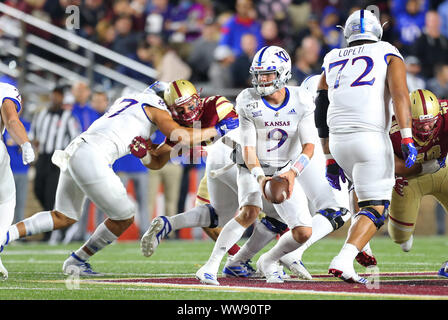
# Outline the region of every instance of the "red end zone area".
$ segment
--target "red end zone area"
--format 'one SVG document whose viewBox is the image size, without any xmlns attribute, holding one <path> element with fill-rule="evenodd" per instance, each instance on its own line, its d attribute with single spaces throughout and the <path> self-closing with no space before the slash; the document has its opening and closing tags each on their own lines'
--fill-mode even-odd
<svg viewBox="0 0 448 320">
<path fill-rule="evenodd" d="M 379 279 L 370 279 L 369 285 L 346 283 L 338 279 L 325 275 L 315 276 L 315 280 L 309 281 L 298 280 L 297 278 L 292 278 L 281 284 L 272 284 L 266 283 L 264 279 L 254 279 L 218 278 L 220 286 L 209 286 L 200 284 L 198 280 L 194 278 L 184 277 L 162 278 L 114 279 L 94 280 L 97 282 L 115 284 L 144 285 L 161 287 L 192 288 L 207 290 L 227 290 L 250 292 L 265 292 L 287 294 L 317 294 L 341 296 L 341 295 L 366 296 L 381 298 L 396 297 L 400 298 L 433 299 L 448 299 L 448 279 L 439 279 L 435 273 L 400 273 L 398 274 L 381 274 Z M 387 276 L 387 280 L 380 279 Z M 424 279 L 415 279 L 419 277 L 424 277 Z"/>
</svg>

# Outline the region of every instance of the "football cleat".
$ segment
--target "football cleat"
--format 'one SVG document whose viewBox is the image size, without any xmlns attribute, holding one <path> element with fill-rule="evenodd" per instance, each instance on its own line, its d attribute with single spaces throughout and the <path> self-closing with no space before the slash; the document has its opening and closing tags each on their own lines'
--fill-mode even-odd
<svg viewBox="0 0 448 320">
<path fill-rule="evenodd" d="M 229 277 L 240 277 L 244 278 L 253 276 L 255 272 L 255 271 L 249 263 L 251 261 L 249 260 L 245 262 L 238 261 L 240 262 L 236 262 L 228 261 L 224 267 L 222 272 L 224 276 Z"/>
<path fill-rule="evenodd" d="M 411 235 L 411 237 L 405 242 L 400 244 L 400 246 L 404 252 L 409 252 L 411 250 L 413 243 L 413 235 Z"/>
<path fill-rule="evenodd" d="M 439 269 L 438 273 L 438 276 L 441 277 L 448 278 L 448 261 L 446 261 L 441 265 L 443 266 Z"/>
<path fill-rule="evenodd" d="M 91 265 L 84 260 L 80 258 L 73 252 L 72 252 L 70 256 L 64 261 L 63 265 L 62 270 L 65 275 L 73 275 L 89 277 L 103 276 L 103 274 L 93 271 Z"/>
<path fill-rule="evenodd" d="M 266 253 L 261 255 L 257 262 L 257 269 L 261 274 L 261 275 L 265 277 L 267 283 L 282 283 L 284 282 L 284 278 L 282 276 L 283 270 L 282 268 L 282 272 L 279 272 L 279 265 L 276 263 L 271 263 L 268 261 L 266 261 Z"/>
<path fill-rule="evenodd" d="M 288 268 L 291 272 L 299 278 L 305 280 L 311 280 L 313 279 L 311 275 L 308 271 L 304 265 L 301 260 L 297 260 L 299 261 L 294 261 Z"/>
<path fill-rule="evenodd" d="M 353 262 L 343 260 L 337 256 L 331 261 L 329 268 L 329 274 L 333 274 L 336 277 L 341 279 L 346 282 L 351 283 L 357 283 L 366 284 L 368 279 L 359 276 L 354 269 Z"/>
<path fill-rule="evenodd" d="M 371 252 L 365 251 L 360 251 L 356 257 L 356 261 L 361 265 L 367 268 L 368 267 L 377 265 L 377 261 L 376 259 Z"/>
<path fill-rule="evenodd" d="M 201 283 L 209 285 L 219 285 L 219 283 L 217 280 L 217 275 L 212 272 L 208 272 L 210 271 L 206 270 L 205 266 L 202 266 L 196 273 L 196 277 L 200 282 Z"/>
<path fill-rule="evenodd" d="M 4 267 L 2 263 L 1 258 L 0 259 L 0 279 L 4 281 L 7 280 L 8 276 L 8 272 L 6 268 Z"/>
<path fill-rule="evenodd" d="M 141 246 L 141 250 L 144 256 L 149 257 L 153 255 L 161 240 L 168 235 L 172 231 L 172 227 L 168 219 L 164 216 L 159 216 L 152 221 L 149 228 L 142 237 L 140 244 Z"/>
</svg>

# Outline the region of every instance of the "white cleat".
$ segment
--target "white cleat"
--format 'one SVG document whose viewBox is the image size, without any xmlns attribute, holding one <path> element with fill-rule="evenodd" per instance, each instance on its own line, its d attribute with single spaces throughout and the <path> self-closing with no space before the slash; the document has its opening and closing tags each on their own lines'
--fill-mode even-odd
<svg viewBox="0 0 448 320">
<path fill-rule="evenodd" d="M 333 274 L 336 277 L 340 278 L 346 282 L 351 283 L 357 283 L 366 284 L 368 279 L 359 276 L 354 269 L 353 265 L 353 261 L 344 260 L 336 256 L 331 262 L 329 268 L 329 274 Z"/>
<path fill-rule="evenodd" d="M 70 256 L 64 261 L 63 265 L 62 270 L 65 275 L 71 275 L 87 277 L 96 277 L 103 276 L 103 274 L 93 271 L 91 265 L 84 260 L 80 259 L 73 251 Z"/>
<path fill-rule="evenodd" d="M 301 260 L 297 260 L 288 266 L 288 269 L 295 275 L 299 278 L 305 280 L 311 280 L 313 279 L 311 275 L 308 271 L 304 265 Z"/>
<path fill-rule="evenodd" d="M 219 286 L 219 282 L 217 280 L 217 276 L 215 273 L 207 271 L 205 267 L 206 266 L 202 266 L 196 273 L 196 277 L 200 282 L 201 283 L 209 285 L 214 285 Z"/>
<path fill-rule="evenodd" d="M 6 268 L 4 267 L 2 263 L 1 258 L 0 259 L 0 279 L 4 281 L 8 279 L 8 272 Z"/>
<path fill-rule="evenodd" d="M 257 262 L 256 267 L 257 265 L 257 269 L 261 274 L 261 275 L 265 277 L 267 283 L 282 283 L 284 282 L 284 278 L 282 276 L 283 272 L 283 268 L 281 267 L 282 272 L 279 272 L 279 264 L 266 261 L 266 253 L 262 255 L 261 255 Z"/>
<path fill-rule="evenodd" d="M 404 252 L 408 252 L 412 249 L 413 241 L 413 235 L 411 235 L 411 237 L 405 242 L 400 244 L 401 247 Z"/>
<path fill-rule="evenodd" d="M 161 216 L 156 218 L 152 221 L 150 226 L 143 236 L 140 243 L 142 252 L 145 257 L 149 257 L 153 255 L 161 240 L 171 232 L 172 228 L 171 224 L 165 216 Z"/>
</svg>

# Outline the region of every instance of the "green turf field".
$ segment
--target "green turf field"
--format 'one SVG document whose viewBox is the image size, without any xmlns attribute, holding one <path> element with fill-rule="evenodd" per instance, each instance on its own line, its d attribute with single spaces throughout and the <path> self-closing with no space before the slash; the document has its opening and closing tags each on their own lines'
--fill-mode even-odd
<svg viewBox="0 0 448 320">
<path fill-rule="evenodd" d="M 133 283 L 109 285 L 76 282 L 61 273 L 62 263 L 71 251 L 78 248 L 82 243 L 52 246 L 38 243 L 15 243 L 6 248 L 1 256 L 4 266 L 9 270 L 9 280 L 0 283 L 0 300 L 83 300 L 87 299 L 104 300 L 216 300 L 305 299 L 371 299 L 367 297 L 295 294 L 289 294 L 262 292 L 239 292 L 201 288 L 166 286 L 146 286 Z M 188 277 L 192 278 L 197 270 L 207 259 L 213 247 L 213 241 L 187 241 L 171 240 L 163 242 L 152 257 L 146 258 L 141 255 L 138 242 L 121 242 L 113 244 L 92 258 L 90 262 L 96 271 L 106 273 L 105 278 L 115 278 Z M 381 273 L 394 272 L 436 272 L 440 267 L 442 262 L 448 259 L 447 251 L 448 237 L 416 237 L 412 251 L 406 254 L 387 237 L 376 236 L 371 243 Z M 343 244 L 344 238 L 327 238 L 315 244 L 305 253 L 303 261 L 313 276 L 327 273 L 329 262 Z M 361 273 L 365 272 L 364 268 L 355 263 L 356 270 Z"/>
</svg>

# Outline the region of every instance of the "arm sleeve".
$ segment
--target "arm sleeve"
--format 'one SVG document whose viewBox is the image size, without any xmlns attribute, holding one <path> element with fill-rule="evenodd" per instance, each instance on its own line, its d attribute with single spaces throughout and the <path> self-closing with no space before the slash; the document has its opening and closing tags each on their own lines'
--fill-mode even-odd
<svg viewBox="0 0 448 320">
<path fill-rule="evenodd" d="M 313 112 L 311 112 L 304 116 L 304 117 L 301 121 L 299 127 L 299 137 L 302 144 L 302 145 L 308 143 L 316 144 L 318 140 L 318 135 L 314 122 L 314 116 Z"/>
</svg>

